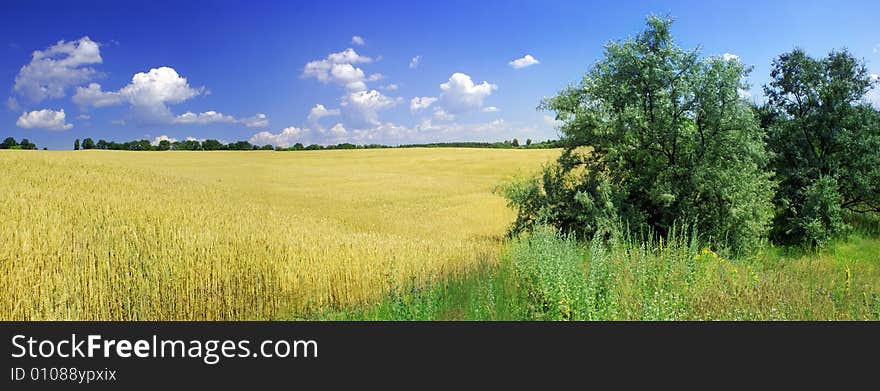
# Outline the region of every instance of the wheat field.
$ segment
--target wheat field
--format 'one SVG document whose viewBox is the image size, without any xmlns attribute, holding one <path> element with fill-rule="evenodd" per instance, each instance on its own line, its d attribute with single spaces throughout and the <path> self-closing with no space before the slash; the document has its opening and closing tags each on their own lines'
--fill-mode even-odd
<svg viewBox="0 0 880 391">
<path fill-rule="evenodd" d="M 7 320 L 198 320 L 289 319 L 308 312 L 374 302 L 391 289 L 467 272 L 472 267 L 497 261 L 504 232 L 514 215 L 491 189 L 511 175 L 532 171 L 559 155 L 556 150 L 504 150 L 444 148 L 284 152 L 263 151 L 236 152 L 6 151 L 0 153 L 0 318 Z"/>
</svg>

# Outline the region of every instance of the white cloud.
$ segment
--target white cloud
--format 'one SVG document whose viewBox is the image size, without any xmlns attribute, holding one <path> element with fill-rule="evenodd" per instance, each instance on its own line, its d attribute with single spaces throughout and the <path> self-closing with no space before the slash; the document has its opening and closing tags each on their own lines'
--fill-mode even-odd
<svg viewBox="0 0 880 391">
<path fill-rule="evenodd" d="M 346 86 L 346 88 L 353 90 L 363 90 L 367 88 L 364 81 L 365 75 L 362 69 L 356 67 L 348 63 L 343 64 L 333 64 L 331 68 L 330 75 L 331 79 Z"/>
<path fill-rule="evenodd" d="M 373 61 L 370 57 L 362 56 L 357 53 L 354 49 L 349 48 L 341 52 L 329 54 L 324 60 L 311 61 L 305 65 L 302 75 L 303 78 L 313 77 L 323 83 L 329 83 L 331 82 L 343 85 L 350 90 L 362 90 L 366 89 L 364 72 L 361 68 L 354 66 L 354 64 L 365 63 L 369 63 Z"/>
<path fill-rule="evenodd" d="M 87 114 L 81 114 L 77 116 L 77 118 L 83 120 L 87 120 L 91 119 L 91 116 Z"/>
<path fill-rule="evenodd" d="M 380 80 L 384 78 L 384 75 L 380 73 L 373 73 L 375 74 L 371 74 L 367 79 L 367 81 L 372 82 Z"/>
<path fill-rule="evenodd" d="M 341 123 L 337 123 L 327 131 L 322 133 L 326 136 L 324 139 L 332 143 L 336 143 L 345 142 L 347 139 L 348 132 L 345 128 Z"/>
<path fill-rule="evenodd" d="M 236 118 L 214 111 L 209 111 L 197 114 L 188 111 L 188 112 L 177 116 L 173 121 L 174 123 L 191 124 L 206 124 L 220 122 L 232 123 L 236 122 Z"/>
<path fill-rule="evenodd" d="M 437 108 L 434 112 L 433 115 L 435 119 L 446 121 L 451 121 L 455 119 L 455 115 L 451 114 L 447 112 L 441 108 Z"/>
<path fill-rule="evenodd" d="M 158 67 L 146 72 L 136 73 L 132 78 L 131 83 L 117 91 L 103 91 L 101 85 L 92 82 L 87 88 L 78 87 L 73 99 L 75 103 L 81 106 L 88 106 L 99 107 L 119 104 L 128 102 L 136 113 L 144 120 L 150 121 L 167 122 L 173 121 L 172 114 L 166 105 L 183 102 L 204 92 L 204 87 L 196 88 L 191 87 L 186 79 L 178 74 L 175 69 L 168 67 Z"/>
<path fill-rule="evenodd" d="M 510 130 L 508 124 L 502 119 L 498 119 L 485 123 L 473 123 L 469 124 L 451 123 L 434 123 L 429 119 L 422 122 L 414 128 L 418 133 L 417 137 L 419 142 L 436 141 L 448 141 L 452 140 L 461 141 L 477 141 L 475 140 L 496 141 Z"/>
<path fill-rule="evenodd" d="M 365 39 L 360 36 L 355 35 L 355 36 L 352 37 L 351 42 L 351 43 L 355 45 L 362 46 L 366 44 Z"/>
<path fill-rule="evenodd" d="M 529 54 L 524 55 L 526 56 L 510 61 L 509 65 L 515 69 L 520 69 L 541 63 L 537 59 Z"/>
<path fill-rule="evenodd" d="M 308 133 L 308 129 L 293 127 L 287 127 L 278 133 L 274 134 L 267 131 L 263 131 L 255 134 L 249 139 L 250 144 L 261 145 L 269 144 L 284 148 L 288 147 L 298 142 L 302 142 L 303 137 Z"/>
<path fill-rule="evenodd" d="M 390 98 L 375 90 L 368 91 L 358 91 L 352 92 L 346 95 L 340 104 L 342 113 L 346 120 L 357 128 L 370 126 L 378 124 L 378 111 L 389 109 L 399 104 L 402 100 L 401 98 Z"/>
<path fill-rule="evenodd" d="M 446 109 L 452 112 L 464 112 L 482 107 L 484 98 L 490 95 L 493 91 L 497 89 L 497 85 L 485 81 L 480 84 L 475 84 L 469 75 L 462 73 L 454 73 L 447 82 L 441 84 L 440 87 L 442 91 L 440 98 Z"/>
<path fill-rule="evenodd" d="M 50 130 L 67 130 L 73 127 L 73 125 L 66 122 L 66 115 L 63 109 L 57 111 L 49 109 L 44 109 L 28 112 L 24 112 L 17 120 L 16 125 L 22 128 L 29 129 L 36 128 Z"/>
<path fill-rule="evenodd" d="M 319 122 L 321 118 L 335 116 L 340 116 L 340 109 L 328 109 L 324 106 L 320 104 L 316 104 L 309 112 L 307 119 L 310 124 L 314 127 L 319 129 L 322 128 Z"/>
<path fill-rule="evenodd" d="M 430 106 L 438 100 L 436 97 L 413 97 L 410 101 L 410 112 L 417 112 Z"/>
<path fill-rule="evenodd" d="M 175 138 L 170 137 L 166 135 L 161 135 L 157 137 L 156 137 L 151 141 L 151 145 L 156 146 L 158 146 L 161 141 L 168 141 L 172 143 L 179 141 Z M 189 137 L 186 139 L 190 139 Z"/>
<path fill-rule="evenodd" d="M 265 131 L 254 134 L 249 141 L 253 144 L 260 145 L 271 144 L 276 146 L 287 147 L 298 142 L 306 145 L 314 143 L 323 144 L 336 144 L 346 142 L 358 144 L 378 143 L 388 145 L 452 141 L 497 141 L 504 138 L 508 138 L 513 134 L 521 134 L 535 131 L 530 127 L 514 127 L 501 118 L 489 122 L 475 123 L 435 122 L 430 119 L 425 119 L 413 128 L 388 122 L 378 123 L 367 127 L 347 128 L 341 123 L 337 123 L 328 129 L 313 129 L 293 127 L 286 128 L 277 133 Z"/>
<path fill-rule="evenodd" d="M 417 68 L 420 64 L 422 57 L 421 55 L 416 55 L 418 56 L 413 57 L 410 62 L 409 64 L 409 68 L 412 69 L 413 69 Z"/>
<path fill-rule="evenodd" d="M 240 119 L 239 122 L 250 128 L 266 127 L 269 125 L 269 121 L 265 113 L 258 113 L 254 116 Z"/>
<path fill-rule="evenodd" d="M 73 98 L 74 103 L 83 106 L 101 107 L 115 105 L 122 103 L 126 100 L 125 99 L 121 92 L 114 92 L 110 91 L 106 92 L 102 91 L 102 87 L 97 83 L 92 83 L 85 87 L 78 87 Z"/>
<path fill-rule="evenodd" d="M 722 56 L 723 61 L 739 60 L 739 56 L 734 54 L 729 53 L 724 53 Z"/>
<path fill-rule="evenodd" d="M 237 119 L 235 117 L 212 110 L 200 113 L 186 112 L 175 117 L 172 122 L 180 124 L 197 124 L 202 125 L 214 123 L 239 123 L 252 128 L 268 126 L 269 122 L 267 117 L 264 113 L 259 113 L 252 117 Z"/>
<path fill-rule="evenodd" d="M 393 84 L 389 84 L 382 86 L 379 88 L 387 91 L 395 91 L 399 89 L 399 86 L 396 84 L 391 83 Z"/>
<path fill-rule="evenodd" d="M 498 112 L 501 110 L 494 106 L 490 106 L 482 109 L 483 112 L 489 113 Z"/>
<path fill-rule="evenodd" d="M 369 63 L 373 61 L 370 57 L 359 55 L 353 48 L 349 48 L 341 52 L 333 53 L 327 56 L 327 60 L 334 64 L 347 63 L 357 64 L 360 63 Z"/>
<path fill-rule="evenodd" d="M 35 103 L 48 98 L 59 98 L 65 96 L 67 88 L 76 85 L 89 81 L 96 73 L 95 69 L 85 66 L 102 62 L 98 43 L 85 36 L 76 41 L 66 42 L 62 40 L 44 50 L 37 50 L 33 52 L 31 62 L 21 68 L 15 79 L 13 91 Z"/>
</svg>

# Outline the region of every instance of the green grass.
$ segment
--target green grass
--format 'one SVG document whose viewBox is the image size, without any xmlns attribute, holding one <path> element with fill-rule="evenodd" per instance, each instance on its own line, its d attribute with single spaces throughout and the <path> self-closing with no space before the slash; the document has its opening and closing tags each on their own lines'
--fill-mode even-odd
<svg viewBox="0 0 880 391">
<path fill-rule="evenodd" d="M 326 313 L 313 313 L 309 318 L 367 320 L 880 320 L 880 238 L 864 232 L 857 233 L 818 252 L 794 248 L 766 247 L 764 251 L 748 259 L 726 259 L 683 234 L 663 242 L 618 234 L 608 242 L 579 243 L 547 229 L 542 229 L 507 243 L 502 262 L 495 267 L 483 266 L 466 275 L 427 286 L 397 289 L 379 304 Z"/>
</svg>

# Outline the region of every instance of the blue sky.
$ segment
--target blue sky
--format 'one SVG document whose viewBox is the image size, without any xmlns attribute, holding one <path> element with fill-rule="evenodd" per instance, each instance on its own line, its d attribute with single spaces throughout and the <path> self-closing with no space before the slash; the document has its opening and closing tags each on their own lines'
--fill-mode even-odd
<svg viewBox="0 0 880 391">
<path fill-rule="evenodd" d="M 653 13 L 674 16 L 673 34 L 684 48 L 701 47 L 703 56 L 733 54 L 755 69 L 749 79 L 753 99 L 760 99 L 760 86 L 767 81 L 772 58 L 799 45 L 816 57 L 843 46 L 865 61 L 872 73 L 880 73 L 880 6 L 876 1 L 826 2 L 794 1 L 726 1 L 722 2 L 604 1 L 268 2 L 225 1 L 205 2 L 170 2 L 4 1 L 0 15 L 0 78 L 5 94 L 0 112 L 0 137 L 27 138 L 44 148 L 69 150 L 75 137 L 123 141 L 145 138 L 247 140 L 261 144 L 326 143 L 350 142 L 391 144 L 442 141 L 491 141 L 514 138 L 540 140 L 557 137 L 551 120 L 535 109 L 541 99 L 576 81 L 601 54 L 606 41 L 626 38 L 643 29 L 645 16 Z M 868 98 L 880 105 L 877 93 Z"/>
</svg>

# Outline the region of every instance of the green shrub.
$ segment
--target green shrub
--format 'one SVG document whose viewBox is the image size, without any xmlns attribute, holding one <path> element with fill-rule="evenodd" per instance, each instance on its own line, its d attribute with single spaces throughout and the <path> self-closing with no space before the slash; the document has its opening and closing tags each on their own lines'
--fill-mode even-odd
<svg viewBox="0 0 880 391">
<path fill-rule="evenodd" d="M 823 176 L 802 190 L 803 204 L 800 208 L 800 213 L 794 225 L 804 231 L 800 234 L 807 243 L 820 247 L 825 247 L 832 238 L 848 231 L 849 227 L 843 220 L 843 210 L 840 205 L 841 197 L 839 193 L 837 180 L 829 176 Z"/>
</svg>

